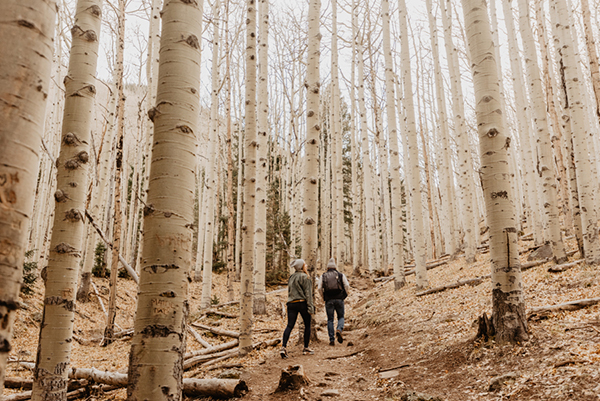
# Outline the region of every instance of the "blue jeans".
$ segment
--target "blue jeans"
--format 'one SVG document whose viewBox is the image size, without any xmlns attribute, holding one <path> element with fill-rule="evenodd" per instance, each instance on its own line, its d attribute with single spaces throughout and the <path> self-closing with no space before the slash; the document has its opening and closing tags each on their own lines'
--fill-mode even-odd
<svg viewBox="0 0 600 401">
<path fill-rule="evenodd" d="M 340 299 L 331 299 L 326 302 L 325 306 L 327 317 L 327 326 L 329 338 L 330 342 L 334 341 L 335 336 L 334 325 L 334 310 L 337 315 L 338 322 L 337 325 L 337 330 L 343 331 L 344 323 L 344 300 Z"/>
</svg>

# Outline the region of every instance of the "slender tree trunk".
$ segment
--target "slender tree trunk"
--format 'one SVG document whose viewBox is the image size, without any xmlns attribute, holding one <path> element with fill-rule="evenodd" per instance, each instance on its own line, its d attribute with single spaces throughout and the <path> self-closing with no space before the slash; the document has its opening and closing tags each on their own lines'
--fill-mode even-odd
<svg viewBox="0 0 600 401">
<path fill-rule="evenodd" d="M 428 286 L 427 272 L 425 264 L 426 260 L 426 249 L 424 236 L 423 211 L 421 199 L 420 169 L 419 166 L 419 153 L 417 141 L 417 135 L 413 97 L 412 81 L 410 63 L 410 54 L 408 41 L 407 16 L 407 10 L 404 0 L 400 0 L 399 4 L 402 57 L 403 86 L 404 90 L 404 106 L 406 109 L 406 134 L 408 141 L 408 152 L 409 156 L 407 168 L 411 170 L 409 187 L 409 191 L 411 202 L 411 217 L 413 221 L 413 228 L 412 237 L 415 261 L 416 283 L 418 288 L 422 289 Z"/>
<path fill-rule="evenodd" d="M 452 41 L 451 4 L 449 0 L 440 1 L 444 31 L 446 53 L 448 61 L 452 96 L 452 104 L 454 125 L 457 138 L 459 174 L 458 182 L 462 201 L 460 206 L 461 214 L 461 222 L 464 230 L 465 256 L 468 263 L 475 262 L 477 220 L 473 209 L 475 201 L 475 195 L 473 181 L 473 169 L 465 117 L 464 102 L 461 85 L 457 51 Z"/>
<path fill-rule="evenodd" d="M 570 21 L 566 2 L 562 0 L 552 0 L 551 5 L 551 11 L 556 14 L 554 19 L 557 23 L 552 25 L 557 32 L 559 61 L 561 73 L 565 76 L 565 82 L 572 132 L 574 156 L 576 168 L 577 183 L 583 232 L 583 247 L 587 264 L 596 265 L 600 263 L 600 241 L 598 241 L 598 228 L 594 198 L 594 190 L 592 169 L 589 151 L 589 139 L 592 133 L 586 121 L 582 95 L 586 92 L 582 86 L 582 76 L 574 49 L 569 22 L 565 25 L 564 21 Z"/>
<path fill-rule="evenodd" d="M 485 0 L 462 0 L 468 46 L 470 51 L 475 97 L 476 111 L 482 168 L 482 180 L 489 227 L 490 256 L 492 268 L 492 321 L 495 332 L 496 341 L 500 343 L 524 341 L 528 339 L 527 322 L 523 297 L 518 246 L 518 240 L 513 201 L 509 179 L 508 152 L 510 141 L 503 125 L 503 113 L 498 86 L 498 70 L 496 65 L 495 54 Z"/>
<path fill-rule="evenodd" d="M 195 151 L 196 133 L 199 129 L 200 48 L 202 12 L 199 3 L 185 0 L 166 0 L 162 14 L 161 51 L 156 106 L 148 112 L 153 117 L 154 129 L 151 170 L 149 178 L 148 201 L 144 210 L 145 230 L 137 309 L 129 360 L 127 396 L 129 400 L 157 399 L 157 394 L 162 394 L 164 399 L 178 400 L 182 398 L 183 355 L 185 351 L 188 286 L 192 255 L 194 186 L 196 158 Z"/>
<path fill-rule="evenodd" d="M 258 75 L 258 124 L 257 153 L 258 163 L 257 167 L 256 196 L 255 245 L 254 280 L 254 313 L 260 315 L 266 314 L 266 292 L 265 285 L 266 263 L 267 201 L 267 178 L 269 170 L 268 143 L 270 132 L 268 121 L 269 104 L 268 99 L 268 45 L 269 23 L 269 0 L 260 0 L 259 7 L 259 30 L 258 53 L 259 68 Z"/>
<path fill-rule="evenodd" d="M 581 0 L 581 7 L 584 29 L 586 45 L 588 54 L 592 85 L 596 102 L 595 103 L 595 107 L 596 117 L 600 120 L 600 72 L 596 44 L 592 27 L 588 0 Z"/>
<path fill-rule="evenodd" d="M 249 353 L 252 348 L 253 275 L 255 236 L 257 151 L 256 85 L 257 86 L 256 65 L 256 35 L 257 13 L 255 0 L 247 0 L 246 39 L 245 116 L 245 147 L 243 187 L 244 191 L 244 210 L 242 230 L 242 264 L 241 279 L 240 338 L 239 351 L 242 356 Z"/>
<path fill-rule="evenodd" d="M 124 61 L 126 4 L 125 0 L 118 0 L 117 29 L 117 39 L 115 84 L 117 92 L 116 125 L 116 133 L 114 181 L 113 219 L 113 227 L 110 282 L 109 288 L 110 290 L 109 296 L 108 315 L 107 323 L 102 344 L 106 346 L 112 342 L 116 315 L 116 301 L 117 283 L 119 263 L 119 253 L 121 249 L 123 217 L 122 208 L 122 185 L 123 165 L 125 161 L 123 156 L 124 152 L 125 94 L 124 96 Z"/>
<path fill-rule="evenodd" d="M 52 65 L 52 40 L 55 28 L 56 4 L 54 0 L 41 1 L 27 0 L 5 0 L 0 3 L 0 13 L 4 21 L 19 21 L 19 23 L 6 23 L 0 24 L 0 97 L 0 113 L 2 120 L 0 127 L 0 242 L 2 246 L 0 253 L 0 318 L 3 323 L 0 330 L 0 397 L 3 391 L 7 358 L 11 348 L 13 329 L 22 281 L 22 270 L 27 244 L 27 230 L 33 210 L 34 193 L 38 174 L 39 152 L 43 130 L 47 97 L 50 92 L 50 76 Z"/>
<path fill-rule="evenodd" d="M 351 80 L 350 86 L 351 118 L 351 189 L 352 211 L 353 218 L 352 221 L 352 261 L 354 270 L 357 270 L 362 264 L 360 257 L 361 251 L 360 232 L 360 216 L 359 211 L 360 201 L 358 185 L 358 167 L 357 158 L 358 156 L 356 138 L 357 133 L 356 126 L 356 76 L 357 42 L 357 29 L 356 0 L 352 0 L 352 49 Z"/>
<path fill-rule="evenodd" d="M 220 0 L 215 0 L 213 4 L 213 10 L 212 26 L 213 24 L 211 91 L 210 125 L 207 152 L 207 166 L 203 200 L 201 207 L 205 209 L 206 215 L 206 220 L 204 228 L 204 233 L 202 267 L 202 282 L 201 309 L 210 308 L 212 296 L 213 252 L 215 237 L 218 233 L 218 228 L 215 224 L 218 215 L 215 211 L 219 205 L 216 199 L 218 195 L 217 169 L 218 158 L 214 155 L 220 155 L 219 148 L 219 95 L 220 85 L 219 81 L 220 37 L 219 26 L 221 5 Z M 197 270 L 199 265 L 197 262 Z"/>
<path fill-rule="evenodd" d="M 546 107 L 537 59 L 533 34 L 530 24 L 530 14 L 527 0 L 519 0 L 519 11 L 520 15 L 519 24 L 526 57 L 526 67 L 531 103 L 533 107 L 534 121 L 539 154 L 537 162 L 538 173 L 542 181 L 544 203 L 545 225 L 547 229 L 547 237 L 552 248 L 555 263 L 562 264 L 567 260 L 561 234 L 559 217 L 558 212 L 557 187 L 550 133 L 546 116 Z"/>
<path fill-rule="evenodd" d="M 33 400 L 66 398 L 68 380 L 67 373 L 70 360 L 74 305 L 83 243 L 84 215 L 88 184 L 88 165 L 90 154 L 92 111 L 96 89 L 95 77 L 101 18 L 102 0 L 78 0 L 74 24 L 71 30 L 73 36 L 68 73 L 65 79 L 66 98 L 63 120 L 61 149 L 57 164 L 57 189 L 55 193 L 55 216 L 50 248 L 50 259 L 46 271 L 46 289 L 44 297 L 44 311 L 41 324 L 32 396 Z"/>
</svg>

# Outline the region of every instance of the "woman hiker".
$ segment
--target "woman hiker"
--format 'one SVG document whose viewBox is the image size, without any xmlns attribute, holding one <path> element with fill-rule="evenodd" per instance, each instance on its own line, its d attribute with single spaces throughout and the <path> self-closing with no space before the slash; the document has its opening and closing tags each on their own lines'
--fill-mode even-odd
<svg viewBox="0 0 600 401">
<path fill-rule="evenodd" d="M 288 292 L 287 311 L 288 321 L 287 326 L 283 334 L 283 340 L 280 354 L 283 359 L 288 358 L 286 347 L 292 330 L 294 327 L 299 313 L 304 321 L 304 344 L 303 355 L 314 354 L 314 351 L 308 348 L 310 340 L 311 326 L 311 316 L 314 312 L 314 307 L 312 289 L 312 283 L 309 277 L 306 264 L 303 259 L 296 259 L 291 264 L 295 271 L 290 277 L 288 283 Z"/>
</svg>

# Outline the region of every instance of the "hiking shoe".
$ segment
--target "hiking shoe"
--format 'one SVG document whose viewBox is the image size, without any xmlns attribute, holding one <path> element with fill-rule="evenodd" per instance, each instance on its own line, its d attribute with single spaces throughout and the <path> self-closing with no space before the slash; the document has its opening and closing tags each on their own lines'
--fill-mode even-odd
<svg viewBox="0 0 600 401">
<path fill-rule="evenodd" d="M 303 350 L 303 355 L 313 355 L 314 353 L 314 351 L 309 348 L 306 348 L 306 346 Z"/>
<path fill-rule="evenodd" d="M 334 340 L 331 340 L 329 343 L 330 346 L 335 346 L 335 344 Z"/>
<path fill-rule="evenodd" d="M 288 357 L 287 351 L 285 347 L 282 347 L 280 351 L 280 355 L 282 359 L 287 359 Z"/>
<path fill-rule="evenodd" d="M 337 329 L 339 330 L 336 330 L 336 334 L 337 340 L 339 343 L 343 343 L 344 339 L 343 339 L 341 330 Z"/>
</svg>

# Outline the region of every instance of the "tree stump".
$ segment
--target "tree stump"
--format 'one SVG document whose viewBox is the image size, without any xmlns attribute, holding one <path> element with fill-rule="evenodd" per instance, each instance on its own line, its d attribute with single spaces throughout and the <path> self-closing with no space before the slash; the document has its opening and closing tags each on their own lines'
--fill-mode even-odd
<svg viewBox="0 0 600 401">
<path fill-rule="evenodd" d="M 275 392 L 282 392 L 290 390 L 297 390 L 304 386 L 310 384 L 310 379 L 306 376 L 302 365 L 291 365 L 282 370 L 280 379 L 279 384 Z"/>
<path fill-rule="evenodd" d="M 486 313 L 479 317 L 478 322 L 478 330 L 476 338 L 482 338 L 485 342 L 491 338 L 495 335 L 495 329 L 492 320 L 488 317 Z"/>
</svg>

